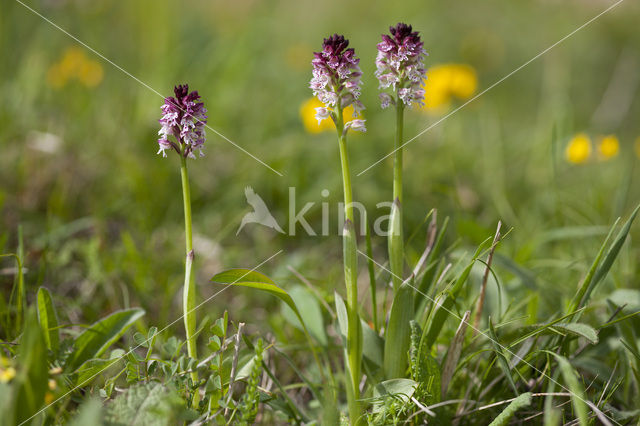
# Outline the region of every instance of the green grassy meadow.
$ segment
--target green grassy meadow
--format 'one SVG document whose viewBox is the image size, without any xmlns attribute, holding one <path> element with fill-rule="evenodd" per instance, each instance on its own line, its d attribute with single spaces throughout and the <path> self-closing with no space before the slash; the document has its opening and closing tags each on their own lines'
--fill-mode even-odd
<svg viewBox="0 0 640 426">
<path fill-rule="evenodd" d="M 640 3 L 625 0 L 551 49 L 544 51 L 615 3 L 608 1 L 365 2 L 209 1 L 3 0 L 0 14 L 0 254 L 16 254 L 24 268 L 23 283 L 14 257 L 0 257 L 0 412 L 8 413 L 0 424 L 335 424 L 490 424 L 515 397 L 531 398 L 498 424 L 640 424 L 640 318 L 640 226 L 627 221 L 640 201 L 640 31 Z M 470 96 L 453 96 L 438 110 L 407 109 L 404 119 L 405 141 L 421 134 L 404 147 L 404 217 L 406 270 L 411 271 L 428 244 L 431 222 L 443 236 L 420 275 L 427 297 L 416 293 L 415 333 L 433 330 L 434 300 L 467 272 L 463 288 L 455 297 L 432 346 L 409 363 L 401 392 L 393 394 L 376 360 L 384 333 L 373 325 L 369 268 L 373 267 L 379 321 L 383 326 L 391 304 L 386 236 L 371 235 L 373 264 L 359 257 L 359 314 L 367 330 L 363 362 L 362 419 L 347 419 L 338 295 L 345 297 L 339 217 L 343 186 L 336 134 L 306 129 L 300 107 L 310 99 L 311 60 L 329 34 L 344 34 L 360 58 L 367 133 L 348 135 L 354 196 L 374 218 L 382 214 L 376 203 L 392 200 L 393 157 L 359 174 L 393 150 L 394 112 L 380 108 L 374 62 L 380 34 L 399 21 L 413 25 L 424 41 L 427 68 L 444 64 L 465 64 L 473 68 L 478 83 Z M 188 360 L 183 343 L 184 222 L 179 158 L 156 155 L 161 103 L 175 85 L 186 83 L 200 94 L 208 110 L 208 126 L 204 157 L 189 162 L 198 304 L 212 298 L 197 309 L 199 360 Z M 290 188 L 295 188 L 297 212 L 307 202 L 315 203 L 304 216 L 317 234 L 327 219 L 330 234 L 310 236 L 299 225 L 294 236 L 251 223 L 236 234 L 243 216 L 251 211 L 243 191 L 250 185 L 285 231 L 289 231 Z M 291 306 L 269 293 L 239 286 L 223 287 L 209 280 L 226 269 L 256 269 L 291 295 L 310 332 L 306 334 Z M 108 345 L 83 358 L 77 351 L 82 332 L 97 321 L 116 312 L 130 312 Z M 483 278 L 488 292 L 478 326 L 465 330 L 446 394 L 439 389 L 461 319 L 469 309 L 473 320 Z M 48 288 L 59 326 L 44 330 L 37 291 Z M 488 279 L 483 276 L 498 220 L 502 230 Z M 590 151 L 571 155 L 571 143 L 582 133 L 588 135 Z M 200 361 L 200 391 L 187 376 Z M 593 276 L 593 293 L 571 305 Z M 614 134 L 616 148 L 603 152 L 602 139 Z M 152 409 L 140 407 L 134 392 L 150 397 Z M 365 251 L 365 236 L 358 235 L 358 247 Z M 468 263 L 479 246 L 478 261 Z"/>
</svg>

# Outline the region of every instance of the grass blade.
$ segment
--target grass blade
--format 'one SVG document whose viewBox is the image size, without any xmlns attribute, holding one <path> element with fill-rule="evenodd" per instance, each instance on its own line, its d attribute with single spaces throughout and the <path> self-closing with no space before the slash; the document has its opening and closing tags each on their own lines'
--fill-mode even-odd
<svg viewBox="0 0 640 426">
<path fill-rule="evenodd" d="M 441 393 L 442 397 L 446 397 L 446 392 L 451 379 L 454 373 L 462 350 L 462 346 L 464 342 L 465 333 L 467 328 L 470 315 L 470 311 L 466 311 L 451 343 L 442 369 L 441 388 Z"/>
<path fill-rule="evenodd" d="M 489 333 L 497 358 L 498 364 L 513 390 L 516 395 L 518 395 L 518 391 L 512 376 L 509 364 L 504 354 L 503 349 L 499 342 L 492 323 L 489 319 Z"/>
<path fill-rule="evenodd" d="M 44 335 L 47 348 L 52 351 L 57 352 L 59 348 L 59 336 L 57 316 L 50 292 L 44 287 L 40 287 L 37 293 L 37 309 L 38 319 Z"/>
<path fill-rule="evenodd" d="M 572 404 L 576 413 L 581 426 L 587 426 L 589 423 L 588 407 L 585 401 L 585 396 L 583 388 L 578 379 L 577 373 L 576 372 L 570 363 L 565 357 L 549 351 L 544 351 L 553 355 L 557 359 L 562 376 L 570 391 L 571 395 Z"/>
</svg>

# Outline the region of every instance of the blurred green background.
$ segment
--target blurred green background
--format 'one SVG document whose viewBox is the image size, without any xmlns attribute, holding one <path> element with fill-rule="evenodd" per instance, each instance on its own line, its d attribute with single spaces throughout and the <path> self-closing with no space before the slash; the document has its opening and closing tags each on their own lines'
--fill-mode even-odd
<svg viewBox="0 0 640 426">
<path fill-rule="evenodd" d="M 3 0 L 0 15 L 0 248 L 3 253 L 16 251 L 19 224 L 23 227 L 30 298 L 39 284 L 49 287 L 68 322 L 91 322 L 106 312 L 129 306 L 144 306 L 149 324 L 165 324 L 180 315 L 183 253 L 183 218 L 178 158 L 156 156 L 161 97 L 146 85 L 167 96 L 179 82 L 199 91 L 209 111 L 209 125 L 281 173 L 276 174 L 209 130 L 205 158 L 190 162 L 200 301 L 220 288 L 206 282 L 216 272 L 229 267 L 254 267 L 282 248 L 284 252 L 260 268 L 286 288 L 298 280 L 286 267 L 292 265 L 327 294 L 342 290 L 341 242 L 335 231 L 329 236 L 286 236 L 252 224 L 235 236 L 242 216 L 249 211 L 243 188 L 252 186 L 286 230 L 289 187 L 296 187 L 298 207 L 315 201 L 306 218 L 317 231 L 321 226 L 321 202 L 331 202 L 331 230 L 337 229 L 337 204 L 342 198 L 338 152 L 334 133 L 308 133 L 300 117 L 300 106 L 310 98 L 311 52 L 320 49 L 323 38 L 338 31 L 348 37 L 361 60 L 368 133 L 349 137 L 353 174 L 359 173 L 393 149 L 394 113 L 379 106 L 374 62 L 379 35 L 400 20 L 412 24 L 423 36 L 430 66 L 449 63 L 468 64 L 477 73 L 479 93 L 613 4 L 607 1 L 409 1 L 405 2 L 277 1 L 23 1 L 135 77 L 136 81 L 15 1 Z M 417 233 L 411 244 L 416 254 L 424 243 L 424 217 L 431 208 L 452 219 L 448 241 L 465 249 L 491 235 L 498 220 L 513 230 L 499 250 L 510 299 L 527 290 L 541 294 L 540 314 L 554 311 L 573 292 L 615 217 L 627 214 L 640 201 L 639 172 L 640 102 L 637 98 L 640 75 L 640 3 L 627 0 L 406 146 L 405 185 L 407 234 Z M 229 308 L 233 320 L 248 321 L 263 331 L 282 325 L 282 318 L 267 314 L 277 301 L 234 288 L 221 294 L 203 308 L 214 316 Z M 391 199 L 391 161 L 390 157 L 354 180 L 354 195 L 374 213 L 376 203 Z M 610 285 L 637 288 L 638 246 L 627 245 Z M 447 110 L 436 113 L 414 110 L 406 114 L 405 135 L 409 139 L 465 102 L 455 98 Z M 593 144 L 591 155 L 578 165 L 566 160 L 565 149 L 575 134 L 587 133 Z M 598 152 L 599 135 L 616 135 L 620 151 L 604 159 Z M 14 277 L 8 259 L 0 274 L 1 296 L 7 301 Z M 374 237 L 374 255 L 381 262 L 386 258 L 386 240 Z"/>
</svg>

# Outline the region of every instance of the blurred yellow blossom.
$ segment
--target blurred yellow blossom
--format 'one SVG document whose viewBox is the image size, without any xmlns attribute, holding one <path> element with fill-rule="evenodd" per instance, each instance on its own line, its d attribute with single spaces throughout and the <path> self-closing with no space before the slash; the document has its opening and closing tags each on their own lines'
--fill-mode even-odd
<svg viewBox="0 0 640 426">
<path fill-rule="evenodd" d="M 81 82 L 85 86 L 89 88 L 96 87 L 103 80 L 103 69 L 99 62 L 88 58 L 82 49 L 77 47 L 70 47 L 64 53 L 61 59 L 57 62 L 51 65 L 47 73 L 47 81 L 51 87 L 58 89 L 62 88 L 70 81 L 75 79 Z"/>
<path fill-rule="evenodd" d="M 584 133 L 579 133 L 574 136 L 569 142 L 566 148 L 565 153 L 567 161 L 576 164 L 581 164 L 586 162 L 590 158 L 592 149 L 590 137 Z"/>
<path fill-rule="evenodd" d="M 619 151 L 619 141 L 616 135 L 607 135 L 602 137 L 601 136 L 598 146 L 598 151 L 601 159 L 607 160 L 614 157 L 618 155 Z"/>
<path fill-rule="evenodd" d="M 328 119 L 323 120 L 319 123 L 315 116 L 316 114 L 316 108 L 324 107 L 324 104 L 319 101 L 316 97 L 314 97 L 304 101 L 300 108 L 300 116 L 305 129 L 307 132 L 316 134 L 325 131 L 335 131 L 335 126 L 332 119 Z M 354 108 L 350 105 L 344 109 L 344 117 L 352 117 L 354 113 Z M 363 118 L 361 114 L 357 116 L 358 120 Z"/>
<path fill-rule="evenodd" d="M 465 64 L 441 64 L 430 67 L 427 71 L 427 78 L 425 82 L 425 103 L 424 110 L 432 112 L 441 112 L 447 109 L 453 97 L 464 100 L 468 99 L 476 92 L 478 83 L 477 76 L 475 69 L 469 65 Z"/>
<path fill-rule="evenodd" d="M 13 367 L 10 367 L 6 368 L 0 368 L 0 383 L 7 383 L 11 381 L 16 375 L 16 371 Z"/>
</svg>

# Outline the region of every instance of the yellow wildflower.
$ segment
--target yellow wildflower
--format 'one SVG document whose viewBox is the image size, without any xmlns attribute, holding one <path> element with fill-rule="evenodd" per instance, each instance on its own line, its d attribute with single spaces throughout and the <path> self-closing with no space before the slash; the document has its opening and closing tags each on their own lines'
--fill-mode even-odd
<svg viewBox="0 0 640 426">
<path fill-rule="evenodd" d="M 316 114 L 316 108 L 324 107 L 323 103 L 315 97 L 314 97 L 304 101 L 299 110 L 301 119 L 305 129 L 307 132 L 316 134 L 325 131 L 335 131 L 335 126 L 332 119 L 328 119 L 323 120 L 319 123 L 315 116 Z M 354 112 L 353 106 L 350 105 L 344 109 L 343 114 L 346 120 L 347 116 L 350 120 Z M 361 114 L 357 116 L 357 119 L 363 119 Z"/>
<path fill-rule="evenodd" d="M 464 100 L 468 99 L 476 92 L 478 83 L 476 71 L 470 66 L 466 64 L 442 64 L 433 66 L 427 70 L 427 78 L 425 82 L 425 104 L 424 109 L 433 112 L 441 112 L 448 107 L 453 97 Z"/>
<path fill-rule="evenodd" d="M 54 391 L 57 387 L 57 382 L 54 380 L 49 378 L 48 385 L 49 390 Z"/>
<path fill-rule="evenodd" d="M 576 164 L 580 164 L 584 163 L 588 160 L 591 155 L 592 148 L 591 145 L 591 140 L 587 134 L 583 133 L 579 133 L 574 136 L 569 142 L 566 148 L 565 153 L 567 161 Z"/>
<path fill-rule="evenodd" d="M 51 87 L 56 88 L 54 89 L 59 89 L 65 86 L 68 80 L 68 76 L 64 72 L 59 64 L 53 64 L 47 72 L 47 81 Z"/>
<path fill-rule="evenodd" d="M 87 60 L 80 66 L 78 78 L 85 86 L 91 88 L 95 87 L 102 81 L 103 77 L 103 70 L 101 66 L 97 61 L 91 60 Z"/>
<path fill-rule="evenodd" d="M 103 79 L 103 67 L 96 61 L 89 59 L 81 48 L 75 47 L 70 47 L 64 53 L 61 59 L 56 63 L 52 64 L 47 73 L 47 80 L 50 86 L 57 89 L 64 87 L 68 82 L 77 79 L 87 87 L 92 88 L 98 85 Z"/>
<path fill-rule="evenodd" d="M 600 138 L 598 149 L 601 158 L 605 160 L 612 158 L 618 155 L 619 151 L 619 141 L 616 135 L 607 135 Z"/>
<path fill-rule="evenodd" d="M 16 371 L 13 367 L 12 367 L 5 368 L 0 368 L 0 383 L 7 383 L 11 381 L 16 375 Z"/>
</svg>

